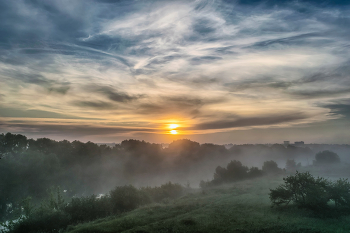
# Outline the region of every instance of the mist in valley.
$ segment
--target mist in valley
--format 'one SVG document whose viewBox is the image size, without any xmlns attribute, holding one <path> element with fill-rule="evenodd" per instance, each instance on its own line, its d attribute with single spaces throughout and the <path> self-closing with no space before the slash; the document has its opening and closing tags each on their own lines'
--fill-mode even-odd
<svg viewBox="0 0 350 233">
<path fill-rule="evenodd" d="M 6 187 L 6 194 L 2 194 L 3 205 L 15 195 L 17 200 L 30 196 L 37 200 L 44 196 L 47 189 L 53 186 L 59 186 L 70 196 L 76 196 L 107 193 L 116 186 L 131 185 L 138 187 L 157 186 L 169 182 L 178 183 L 182 185 L 197 188 L 202 180 L 206 181 L 212 180 L 218 166 L 225 168 L 232 161 L 239 161 L 244 166 L 250 168 L 255 167 L 261 170 L 265 161 L 275 161 L 278 167 L 285 170 L 287 161 L 292 160 L 295 164 L 295 170 L 304 170 L 322 172 L 327 176 L 338 173 L 340 171 L 336 166 L 348 166 L 350 150 L 350 145 L 305 144 L 300 146 L 279 144 L 263 145 L 259 144 L 231 145 L 202 144 L 186 139 L 176 140 L 165 147 L 161 144 L 156 144 L 132 139 L 110 146 L 102 144 L 98 145 L 92 142 L 83 143 L 79 141 L 57 141 L 46 138 L 41 138 L 36 140 L 28 139 L 23 135 L 7 133 L 0 136 L 1 166 L 2 187 Z M 326 164 L 326 169 L 315 169 L 315 154 L 325 150 L 333 151 L 338 155 L 341 162 L 333 164 Z M 348 177 L 350 173 L 345 172 L 342 177 Z M 342 171 L 347 171 L 343 167 Z"/>
<path fill-rule="evenodd" d="M 202 144 L 186 139 L 175 140 L 167 146 L 131 139 L 110 146 L 100 143 L 73 141 L 57 141 L 47 138 L 29 139 L 22 134 L 0 134 L 0 184 L 1 188 L 0 199 L 1 220 L 5 223 L 4 232 L 20 232 L 25 228 L 48 231 L 54 226 L 46 227 L 40 223 L 42 216 L 51 216 L 59 213 L 66 217 L 49 217 L 54 221 L 58 221 L 58 229 L 64 229 L 69 225 L 128 212 L 142 206 L 157 203 L 167 206 L 195 195 L 216 195 L 219 199 L 225 195 L 228 186 L 234 189 L 229 194 L 245 197 L 245 194 L 263 196 L 262 202 L 257 198 L 251 200 L 266 205 L 267 191 L 283 183 L 281 178 L 301 174 L 309 174 L 316 177 L 325 177 L 331 182 L 350 177 L 349 162 L 350 145 L 303 144 L 271 144 L 219 145 L 206 143 Z M 16 219 L 13 230 L 8 224 L 10 219 Z"/>
</svg>

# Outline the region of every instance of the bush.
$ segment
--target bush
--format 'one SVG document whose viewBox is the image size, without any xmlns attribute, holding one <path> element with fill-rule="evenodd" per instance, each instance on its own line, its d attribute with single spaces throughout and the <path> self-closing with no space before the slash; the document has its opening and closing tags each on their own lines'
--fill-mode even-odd
<svg viewBox="0 0 350 233">
<path fill-rule="evenodd" d="M 235 161 L 231 161 L 227 166 L 227 177 L 226 177 L 228 181 L 233 181 L 242 180 L 246 178 L 247 178 L 248 167 L 241 165 L 243 164 L 239 161 L 233 160 Z"/>
<path fill-rule="evenodd" d="M 278 168 L 278 166 L 276 162 L 272 160 L 270 161 L 265 161 L 263 165 L 262 170 L 264 173 L 271 174 L 276 174 L 281 173 L 284 171 L 280 168 Z"/>
<path fill-rule="evenodd" d="M 215 184 L 220 184 L 224 182 L 231 182 L 241 180 L 247 178 L 248 167 L 241 165 L 243 164 L 239 161 L 234 160 L 229 163 L 228 164 L 226 168 L 223 168 L 220 166 L 217 167 L 214 174 L 214 179 L 212 182 Z"/>
<path fill-rule="evenodd" d="M 297 164 L 296 164 L 295 160 L 291 159 L 289 161 L 289 158 L 286 162 L 286 164 L 285 168 L 287 172 L 293 172 L 293 173 L 295 172 L 297 168 Z"/>
<path fill-rule="evenodd" d="M 175 183 L 167 182 L 169 183 L 164 184 L 159 187 L 149 187 L 141 188 L 141 190 L 144 194 L 144 195 L 148 197 L 154 202 L 160 202 L 164 199 L 174 199 L 179 197 L 184 194 L 184 189 L 182 185 Z"/>
<path fill-rule="evenodd" d="M 111 202 L 109 196 L 104 196 L 98 199 L 95 194 L 88 197 L 72 198 L 71 202 L 67 204 L 64 210 L 70 217 L 71 222 L 75 223 L 80 222 L 89 221 L 108 216 L 112 214 Z"/>
<path fill-rule="evenodd" d="M 314 165 L 318 166 L 321 165 L 326 165 L 338 163 L 340 162 L 340 158 L 339 158 L 338 154 L 335 153 L 331 151 L 326 150 L 321 152 L 320 152 L 315 155 Z"/>
<path fill-rule="evenodd" d="M 145 194 L 134 187 L 135 186 L 129 185 L 125 185 L 127 186 L 120 186 L 115 188 L 114 190 L 110 191 L 110 195 L 112 208 L 113 213 L 119 213 L 129 211 L 135 209 L 141 205 L 145 204 L 150 203 L 150 199 Z"/>
<path fill-rule="evenodd" d="M 350 210 L 350 183 L 345 179 L 340 179 L 334 182 L 332 182 L 320 177 L 315 178 L 309 172 L 302 173 L 296 172 L 296 174 L 283 178 L 284 183 L 275 189 L 270 189 L 270 199 L 273 205 L 273 206 L 286 205 L 293 203 L 302 208 L 306 208 L 321 214 L 325 213 L 329 210 L 330 206 L 328 205 L 330 201 L 334 201 L 336 210 Z"/>
<path fill-rule="evenodd" d="M 254 178 L 258 177 L 263 176 L 263 171 L 256 167 L 251 167 L 249 170 L 247 176 L 248 174 L 248 178 Z"/>
<path fill-rule="evenodd" d="M 63 230 L 66 226 L 70 224 L 70 220 L 68 215 L 67 215 L 62 211 L 51 211 L 49 212 L 48 212 L 43 215 L 37 214 L 33 214 L 31 217 L 22 219 L 18 223 L 14 224 L 10 232 L 13 233 L 21 233 L 25 232 L 29 233 L 46 232 L 59 232 L 61 228 Z"/>
<path fill-rule="evenodd" d="M 182 195 L 184 190 L 182 186 L 179 184 L 169 182 L 159 187 L 150 187 L 138 189 L 130 185 L 117 187 L 111 191 L 109 195 L 98 198 L 94 195 L 85 197 L 73 198 L 68 204 L 64 201 L 59 188 L 51 188 L 48 193 L 50 197 L 41 203 L 39 208 L 34 209 L 29 198 L 22 201 L 18 208 L 20 211 L 18 216 L 22 216 L 17 222 L 11 223 L 4 227 L 10 232 L 16 233 L 25 232 L 60 232 L 69 225 L 89 221 L 132 210 L 142 205 L 148 204 L 152 201 L 160 202 L 164 200 L 174 199 Z"/>
<path fill-rule="evenodd" d="M 234 160 L 229 163 L 228 164 L 226 168 L 224 168 L 220 166 L 217 167 L 214 174 L 214 179 L 210 181 L 203 181 L 203 179 L 200 183 L 200 188 L 205 188 L 217 185 L 224 183 L 234 182 L 242 180 L 255 178 L 263 175 L 263 171 L 256 167 L 254 167 L 248 168 L 247 166 L 243 166 L 241 162 L 239 161 Z"/>
<path fill-rule="evenodd" d="M 349 210 L 350 208 L 350 184 L 348 180 L 346 179 L 339 179 L 331 184 L 329 191 L 330 198 L 335 202 L 335 206 L 339 209 L 345 210 Z"/>
</svg>

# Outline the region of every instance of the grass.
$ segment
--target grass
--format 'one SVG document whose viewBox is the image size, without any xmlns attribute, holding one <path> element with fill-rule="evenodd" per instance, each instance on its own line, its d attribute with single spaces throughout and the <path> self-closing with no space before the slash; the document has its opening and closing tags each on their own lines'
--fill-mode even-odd
<svg viewBox="0 0 350 233">
<path fill-rule="evenodd" d="M 311 213 L 291 206 L 277 209 L 271 207 L 270 201 L 268 196 L 269 188 L 274 188 L 283 181 L 281 177 L 267 177 L 246 181 L 209 189 L 203 191 L 199 190 L 188 194 L 174 201 L 171 201 L 165 204 L 152 204 L 118 216 L 110 217 L 87 223 L 68 227 L 66 231 L 70 233 L 105 232 L 124 232 L 135 233 L 158 232 L 162 233 L 189 232 L 193 233 L 216 232 L 308 232 L 312 233 L 317 232 L 350 232 L 350 217 L 346 216 L 339 218 L 332 218 L 322 219 L 313 217 Z"/>
</svg>

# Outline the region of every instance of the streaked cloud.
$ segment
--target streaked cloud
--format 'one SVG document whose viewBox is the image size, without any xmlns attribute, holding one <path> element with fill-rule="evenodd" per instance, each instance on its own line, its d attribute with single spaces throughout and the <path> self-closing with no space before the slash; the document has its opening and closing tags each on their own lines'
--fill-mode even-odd
<svg viewBox="0 0 350 233">
<path fill-rule="evenodd" d="M 233 120 L 227 119 L 223 119 L 218 121 L 204 122 L 197 125 L 194 128 L 198 130 L 215 129 L 219 129 L 238 128 L 242 127 L 261 126 L 276 125 L 282 123 L 297 121 L 299 120 L 308 118 L 307 114 L 301 113 L 291 113 L 293 114 L 281 115 L 261 116 L 245 118 L 231 119 Z"/>
</svg>

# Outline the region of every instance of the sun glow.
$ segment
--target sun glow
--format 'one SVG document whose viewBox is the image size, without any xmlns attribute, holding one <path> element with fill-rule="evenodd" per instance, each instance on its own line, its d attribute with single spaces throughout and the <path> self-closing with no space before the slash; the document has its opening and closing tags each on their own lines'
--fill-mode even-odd
<svg viewBox="0 0 350 233">
<path fill-rule="evenodd" d="M 177 124 L 169 124 L 169 128 L 171 129 L 175 129 L 179 127 L 179 125 Z"/>
<path fill-rule="evenodd" d="M 172 124 L 168 124 L 164 126 L 168 129 L 170 130 L 166 132 L 169 133 L 167 134 L 171 134 L 174 135 L 179 134 L 178 128 L 181 126 L 178 124 L 174 124 L 174 123 Z"/>
</svg>

